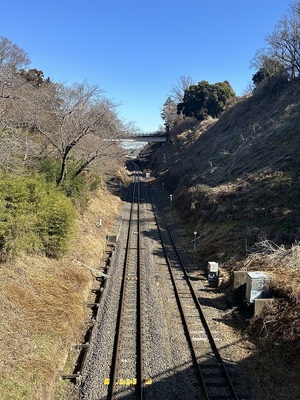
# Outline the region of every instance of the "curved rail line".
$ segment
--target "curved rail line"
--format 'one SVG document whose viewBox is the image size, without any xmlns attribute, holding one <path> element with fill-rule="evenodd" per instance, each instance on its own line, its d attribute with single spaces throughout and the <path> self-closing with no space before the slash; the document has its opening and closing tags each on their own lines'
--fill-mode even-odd
<svg viewBox="0 0 300 400">
<path fill-rule="evenodd" d="M 177 302 L 185 329 L 187 339 L 189 343 L 194 363 L 201 385 L 203 395 L 206 400 L 242 400 L 237 394 L 231 378 L 222 359 L 196 294 L 194 290 L 184 263 L 177 249 L 174 239 L 166 221 L 153 188 L 149 186 L 149 193 L 161 241 L 167 262 L 170 275 L 176 296 Z"/>
</svg>

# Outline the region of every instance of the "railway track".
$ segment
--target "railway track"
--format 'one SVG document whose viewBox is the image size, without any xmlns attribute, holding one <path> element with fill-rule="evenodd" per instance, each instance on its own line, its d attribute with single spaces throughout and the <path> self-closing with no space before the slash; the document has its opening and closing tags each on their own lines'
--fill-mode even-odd
<svg viewBox="0 0 300 400">
<path fill-rule="evenodd" d="M 129 399 L 143 399 L 143 370 L 142 362 L 143 358 L 142 353 L 142 336 L 141 317 L 142 313 L 141 290 L 141 285 L 140 228 L 140 176 L 136 167 L 136 172 L 133 176 L 131 208 L 129 217 L 127 241 L 124 260 L 119 308 L 113 357 L 112 363 L 111 378 L 109 384 L 108 399 L 117 399 L 125 396 Z"/>
<path fill-rule="evenodd" d="M 199 388 L 204 399 L 209 400 L 242 400 L 238 396 L 232 380 L 221 357 L 211 331 L 207 322 L 196 293 L 193 287 L 184 263 L 181 257 L 157 199 L 154 191 L 151 186 L 149 192 L 159 232 L 160 237 L 167 263 L 171 281 L 175 292 L 177 302 L 193 359 L 195 368 L 200 382 Z"/>
<path fill-rule="evenodd" d="M 243 400 L 247 397 L 238 397 L 230 376 L 219 352 L 189 277 L 189 273 L 180 255 L 153 188 L 143 183 L 136 165 L 132 176 L 131 195 L 126 204 L 128 210 L 124 219 L 122 237 L 116 245 L 116 253 L 113 257 L 108 272 L 107 284 L 99 308 L 93 341 L 87 359 L 87 367 L 80 384 L 79 398 L 86 400 L 122 399 L 127 400 L 190 400 L 194 399 L 219 400 Z"/>
</svg>

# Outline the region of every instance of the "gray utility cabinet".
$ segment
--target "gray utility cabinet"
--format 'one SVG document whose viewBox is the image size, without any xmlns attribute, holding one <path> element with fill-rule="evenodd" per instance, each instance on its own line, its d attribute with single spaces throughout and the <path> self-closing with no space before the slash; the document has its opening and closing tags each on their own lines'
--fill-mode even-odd
<svg viewBox="0 0 300 400">
<path fill-rule="evenodd" d="M 208 268 L 207 266 L 208 274 L 208 281 L 216 281 L 218 277 L 219 273 L 218 264 L 217 262 L 208 262 Z"/>
<path fill-rule="evenodd" d="M 246 302 L 250 304 L 253 303 L 255 299 L 264 298 L 268 297 L 267 282 L 270 278 L 266 273 L 258 271 L 251 271 L 247 273 L 246 282 Z"/>
</svg>

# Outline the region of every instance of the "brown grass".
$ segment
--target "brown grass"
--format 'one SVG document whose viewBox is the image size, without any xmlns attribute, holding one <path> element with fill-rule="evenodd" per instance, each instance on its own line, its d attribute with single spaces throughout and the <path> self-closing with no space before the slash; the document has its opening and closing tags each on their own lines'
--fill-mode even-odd
<svg viewBox="0 0 300 400">
<path fill-rule="evenodd" d="M 108 193 L 103 187 L 92 200 L 87 213 L 78 219 L 78 231 L 73 243 L 72 251 L 67 256 L 60 260 L 54 260 L 36 256 L 30 257 L 25 255 L 9 263 L 0 265 L 1 276 L 0 287 L 0 340 L 2 344 L 0 350 L 0 399 L 45 400 L 53 398 L 58 379 L 68 355 L 70 348 L 81 341 L 82 336 L 85 332 L 89 316 L 89 312 L 86 306 L 90 295 L 90 289 L 93 284 L 93 279 L 89 269 L 81 263 L 96 268 L 100 266 L 105 244 L 106 235 L 110 232 L 121 203 L 120 199 Z M 102 223 L 101 228 L 98 224 L 101 217 Z"/>
<path fill-rule="evenodd" d="M 282 245 L 278 245 L 265 239 L 264 241 L 257 243 L 253 250 L 244 261 L 243 264 L 242 269 L 251 270 L 255 269 L 268 271 L 272 277 L 271 283 L 270 283 L 272 291 L 280 298 L 285 299 L 296 306 L 300 306 L 300 244 L 296 242 L 290 248 L 286 248 Z M 299 330 L 300 328 L 300 320 L 299 322 Z"/>
<path fill-rule="evenodd" d="M 257 244 L 256 248 L 245 260 L 242 266 L 243 269 L 260 270 L 266 271 L 271 275 L 270 290 L 276 300 L 265 311 L 263 315 L 252 318 L 245 332 L 256 344 L 256 353 L 253 358 L 253 368 L 262 388 L 266 393 L 266 399 L 275 399 L 292 400 L 300 398 L 300 388 L 298 379 L 300 372 L 300 344 L 299 340 L 300 332 L 300 281 L 299 277 L 300 267 L 300 245 L 296 242 L 289 250 L 266 240 Z M 281 384 L 274 386 L 274 379 Z"/>
<path fill-rule="evenodd" d="M 267 399 L 300 400 L 300 388 L 296 375 L 300 373 L 299 341 L 300 331 L 299 315 L 300 311 L 299 265 L 300 261 L 300 212 L 299 208 L 300 180 L 299 156 L 300 152 L 299 118 L 300 112 L 300 79 L 288 81 L 273 81 L 258 89 L 250 96 L 240 99 L 223 113 L 218 120 L 209 121 L 205 124 L 178 127 L 170 133 L 170 140 L 159 149 L 151 153 L 150 165 L 156 172 L 158 185 L 163 183 L 167 193 L 173 193 L 173 204 L 181 218 L 180 224 L 186 227 L 187 235 L 192 239 L 194 230 L 199 234 L 195 252 L 200 264 L 213 259 L 219 263 L 227 279 L 234 269 L 244 268 L 267 271 L 273 276 L 272 289 L 275 296 L 281 299 L 273 305 L 263 317 L 251 320 L 247 333 L 256 346 L 257 354 L 253 353 L 254 374 L 260 374 L 262 388 L 266 388 Z"/>
</svg>

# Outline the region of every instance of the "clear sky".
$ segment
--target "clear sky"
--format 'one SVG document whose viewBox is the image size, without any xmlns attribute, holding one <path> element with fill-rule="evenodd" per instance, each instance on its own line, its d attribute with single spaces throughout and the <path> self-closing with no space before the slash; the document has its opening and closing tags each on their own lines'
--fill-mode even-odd
<svg viewBox="0 0 300 400">
<path fill-rule="evenodd" d="M 30 67 L 43 70 L 45 77 L 50 77 L 51 81 L 69 83 L 86 81 L 91 84 L 96 84 L 105 91 L 108 98 L 119 104 L 119 116 L 126 122 L 132 121 L 144 132 L 155 132 L 163 122 L 160 116 L 160 111 L 173 85 L 177 83 L 180 76 L 191 76 L 196 83 L 205 79 L 211 84 L 228 79 L 237 95 L 241 95 L 256 71 L 250 70 L 250 62 L 258 49 L 265 47 L 265 36 L 273 30 L 274 26 L 285 13 L 291 1 L 285 0 L 96 0 L 7 1 L 2 0 L 0 7 L 0 35 L 7 38 L 25 50 L 31 61 Z"/>
</svg>

